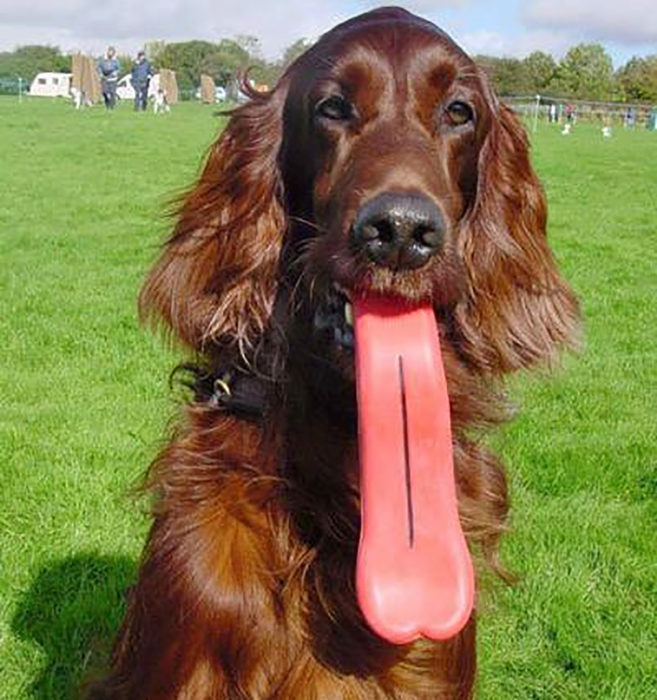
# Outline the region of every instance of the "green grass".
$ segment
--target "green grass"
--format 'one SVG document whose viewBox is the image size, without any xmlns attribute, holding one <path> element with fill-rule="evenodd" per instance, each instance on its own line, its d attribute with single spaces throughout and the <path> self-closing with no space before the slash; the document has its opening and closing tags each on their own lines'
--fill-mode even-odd
<svg viewBox="0 0 657 700">
<path fill-rule="evenodd" d="M 162 442 L 175 402 L 166 382 L 176 358 L 136 325 L 135 300 L 141 279 L 169 225 L 162 215 L 168 198 L 194 179 L 202 155 L 220 125 L 211 108 L 182 103 L 166 116 L 133 113 L 126 104 L 110 115 L 98 108 L 77 114 L 64 102 L 0 98 L 0 217 L 2 374 L 0 380 L 0 698 L 66 698 L 74 695 L 79 680 L 102 662 L 120 618 L 123 592 L 133 578 L 147 525 L 142 510 L 126 495 Z M 616 131 L 613 140 L 602 140 L 599 130 L 579 124 L 569 138 L 543 125 L 534 139 L 534 158 L 550 200 L 550 233 L 556 253 L 582 300 L 586 321 L 586 350 L 554 378 L 518 377 L 512 391 L 522 410 L 519 418 L 493 438 L 509 467 L 513 501 L 513 531 L 503 543 L 506 564 L 523 577 L 515 588 L 494 584 L 481 601 L 479 698 L 657 698 L 657 569 L 655 551 L 657 476 L 655 410 L 657 403 L 657 349 L 654 306 L 657 295 L 657 133 Z"/>
</svg>

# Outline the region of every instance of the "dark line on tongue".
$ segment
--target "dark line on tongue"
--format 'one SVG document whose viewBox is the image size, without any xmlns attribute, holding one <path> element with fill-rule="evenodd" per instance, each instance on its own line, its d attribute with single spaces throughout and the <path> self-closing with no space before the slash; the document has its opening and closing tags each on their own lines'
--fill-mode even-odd
<svg viewBox="0 0 657 700">
<path fill-rule="evenodd" d="M 408 421 L 406 395 L 402 356 L 398 356 L 400 386 L 402 403 L 403 432 L 404 442 L 405 477 L 407 505 L 409 545 L 412 549 L 414 545 L 414 519 L 411 482 L 411 475 L 409 446 Z"/>
</svg>

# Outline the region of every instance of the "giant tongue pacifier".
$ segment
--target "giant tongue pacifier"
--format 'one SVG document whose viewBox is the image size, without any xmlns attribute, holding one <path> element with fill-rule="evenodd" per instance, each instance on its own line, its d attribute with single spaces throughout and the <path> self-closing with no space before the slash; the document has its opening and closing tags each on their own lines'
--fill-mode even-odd
<svg viewBox="0 0 657 700">
<path fill-rule="evenodd" d="M 378 635 L 398 645 L 423 637 L 441 640 L 454 636 L 465 626 L 472 612 L 474 589 L 472 563 L 459 520 L 455 488 L 449 404 L 435 315 L 431 305 L 410 306 L 392 299 L 368 296 L 354 299 L 362 525 L 356 575 L 358 601 L 367 622 Z"/>
</svg>

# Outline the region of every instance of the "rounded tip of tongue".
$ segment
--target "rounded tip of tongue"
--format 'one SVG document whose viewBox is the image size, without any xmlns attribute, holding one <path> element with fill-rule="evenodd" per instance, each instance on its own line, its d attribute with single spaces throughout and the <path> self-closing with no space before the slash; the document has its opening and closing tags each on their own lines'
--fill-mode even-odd
<svg viewBox="0 0 657 700">
<path fill-rule="evenodd" d="M 428 554 L 415 554 L 399 557 L 399 551 L 395 554 L 396 566 L 387 566 L 379 562 L 366 560 L 376 549 L 365 544 L 359 556 L 363 557 L 358 565 L 356 582 L 359 605 L 368 624 L 379 636 L 394 644 L 406 644 L 421 638 L 445 640 L 455 636 L 465 627 L 472 613 L 474 589 L 470 558 L 466 550 L 458 553 L 455 561 L 457 572 L 448 566 L 446 570 Z"/>
<path fill-rule="evenodd" d="M 378 635 L 398 645 L 422 637 L 446 639 L 455 635 L 467 624 L 473 607 L 474 583 L 471 559 L 459 520 L 453 469 L 449 403 L 435 316 L 431 305 L 412 307 L 386 299 L 371 297 L 354 300 L 356 343 L 356 370 L 358 403 L 362 525 L 356 576 L 359 603 L 368 623 Z"/>
</svg>

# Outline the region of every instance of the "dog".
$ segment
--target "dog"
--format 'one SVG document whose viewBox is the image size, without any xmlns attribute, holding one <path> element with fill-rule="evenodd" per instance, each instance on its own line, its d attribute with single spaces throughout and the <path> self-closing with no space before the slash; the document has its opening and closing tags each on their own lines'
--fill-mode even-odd
<svg viewBox="0 0 657 700">
<path fill-rule="evenodd" d="M 529 160 L 526 133 L 513 112 L 496 98 L 482 70 L 436 25 L 398 8 L 378 8 L 334 27 L 292 64 L 269 93 L 250 92 L 250 101 L 236 108 L 210 152 L 200 178 L 181 201 L 174 230 L 141 290 L 140 308 L 143 321 L 166 329 L 192 353 L 183 373 L 194 393 L 175 435 L 151 466 L 146 485 L 153 497 L 153 523 L 106 678 L 92 689 L 92 697 L 146 699 L 282 699 L 471 698 L 476 669 L 475 614 L 449 639 L 392 643 L 373 630 L 359 604 L 354 580 L 361 527 L 358 442 L 359 418 L 355 381 L 353 312 L 359 298 L 381 298 L 432 309 L 449 393 L 455 489 L 460 523 L 476 563 L 506 575 L 497 554 L 509 507 L 504 468 L 476 435 L 509 417 L 499 380 L 513 371 L 554 363 L 561 350 L 578 342 L 578 300 L 559 273 L 546 238 L 546 200 Z"/>
<path fill-rule="evenodd" d="M 159 87 L 156 93 L 155 93 L 153 106 L 153 110 L 154 114 L 170 112 L 170 106 L 169 106 L 165 92 L 161 89 Z"/>
</svg>

